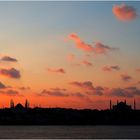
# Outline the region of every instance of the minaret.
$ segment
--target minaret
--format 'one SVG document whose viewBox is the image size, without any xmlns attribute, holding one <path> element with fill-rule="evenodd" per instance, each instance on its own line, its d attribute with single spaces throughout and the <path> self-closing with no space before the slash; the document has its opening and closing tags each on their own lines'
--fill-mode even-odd
<svg viewBox="0 0 140 140">
<path fill-rule="evenodd" d="M 134 110 L 136 110 L 136 103 L 134 98 Z"/>
<path fill-rule="evenodd" d="M 29 103 L 27 99 L 25 101 L 25 107 L 26 109 L 29 108 Z"/>
<path fill-rule="evenodd" d="M 126 105 L 126 98 L 124 102 Z"/>
<path fill-rule="evenodd" d="M 10 103 L 10 108 L 14 108 L 14 102 L 11 98 Z"/>
<path fill-rule="evenodd" d="M 112 110 L 112 101 L 110 99 L 110 110 Z"/>
<path fill-rule="evenodd" d="M 118 104 L 118 99 L 117 101 L 117 106 Z"/>
</svg>

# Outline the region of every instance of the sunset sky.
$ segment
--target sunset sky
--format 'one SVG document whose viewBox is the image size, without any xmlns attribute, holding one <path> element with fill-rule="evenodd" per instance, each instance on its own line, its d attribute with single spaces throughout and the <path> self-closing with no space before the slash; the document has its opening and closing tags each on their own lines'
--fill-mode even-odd
<svg viewBox="0 0 140 140">
<path fill-rule="evenodd" d="M 140 109 L 140 27 L 140 2 L 112 2 L 62 2 L 24 2 L 14 2 L 0 2 L 0 84 L 0 107 L 5 107 L 9 106 L 10 99 L 14 100 L 15 104 L 20 103 L 24 104 L 25 99 L 29 99 L 31 108 L 35 106 L 48 107 L 84 108 L 95 108 L 102 109 L 109 108 L 109 100 L 111 99 L 114 104 L 117 100 L 122 101 L 127 100 L 128 104 L 133 104 L 134 98 L 136 101 L 136 107 Z"/>
</svg>

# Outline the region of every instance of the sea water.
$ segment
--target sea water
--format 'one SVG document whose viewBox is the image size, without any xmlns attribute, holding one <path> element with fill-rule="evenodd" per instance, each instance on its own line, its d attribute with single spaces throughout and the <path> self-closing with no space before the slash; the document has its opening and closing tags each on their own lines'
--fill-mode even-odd
<svg viewBox="0 0 140 140">
<path fill-rule="evenodd" d="M 61 139 L 71 139 L 69 138 L 78 139 L 99 138 L 127 138 L 125 139 L 132 138 L 140 138 L 140 126 L 104 126 L 100 125 L 92 126 L 81 126 L 83 125 L 77 126 L 61 126 L 63 125 L 57 126 L 39 126 L 33 125 L 35 126 L 0 126 L 0 138 L 2 139 L 7 138 L 5 139 L 11 138 L 16 139 L 45 139 L 43 138 L 50 139 L 56 138 Z"/>
</svg>

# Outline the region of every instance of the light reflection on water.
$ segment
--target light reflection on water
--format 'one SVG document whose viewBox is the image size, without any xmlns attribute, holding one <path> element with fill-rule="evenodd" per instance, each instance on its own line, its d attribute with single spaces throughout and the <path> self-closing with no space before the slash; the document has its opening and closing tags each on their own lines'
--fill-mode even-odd
<svg viewBox="0 0 140 140">
<path fill-rule="evenodd" d="M 40 139 L 43 138 L 61 138 L 59 139 L 66 138 L 64 139 L 69 138 L 91 138 L 140 138 L 140 126 L 0 126 L 0 138 L 23 138 L 21 139 L 28 138 L 33 138 L 31 139 L 40 138 Z"/>
</svg>

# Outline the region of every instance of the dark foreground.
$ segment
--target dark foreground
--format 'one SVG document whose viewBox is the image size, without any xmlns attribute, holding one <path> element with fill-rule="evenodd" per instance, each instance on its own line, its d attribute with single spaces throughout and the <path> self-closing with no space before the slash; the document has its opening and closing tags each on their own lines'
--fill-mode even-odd
<svg viewBox="0 0 140 140">
<path fill-rule="evenodd" d="M 87 110 L 89 109 L 81 110 L 72 109 L 54 108 L 33 108 L 35 109 L 27 108 L 28 109 L 22 108 L 14 108 L 12 109 L 1 109 L 0 112 L 0 125 L 140 125 L 140 110 L 93 110 Z"/>
<path fill-rule="evenodd" d="M 0 126 L 0 138 L 3 139 L 10 138 L 17 139 L 15 138 L 21 139 L 25 139 L 29 138 L 36 139 L 40 139 L 44 138 L 49 139 L 57 138 L 61 139 L 65 138 L 71 138 L 75 139 L 77 138 L 81 139 L 91 138 L 108 138 L 106 139 L 113 138 L 125 138 L 127 139 L 132 138 L 132 139 L 136 138 L 140 138 L 140 126 L 100 126 L 82 126 L 84 125 L 76 126 L 53 126 L 10 126 L 6 125 L 8 126 Z"/>
</svg>

